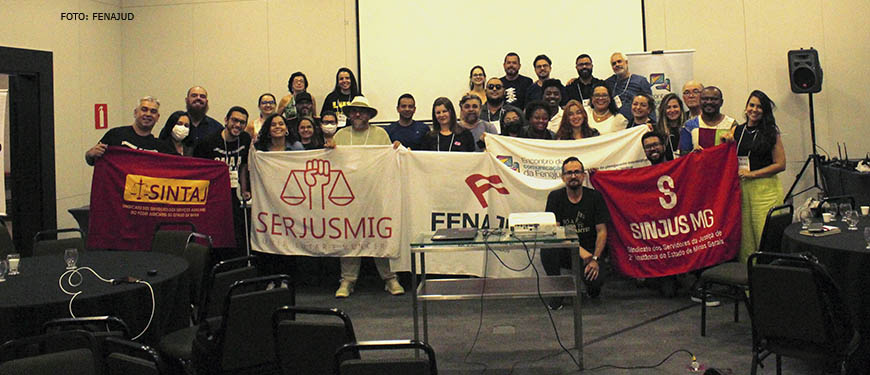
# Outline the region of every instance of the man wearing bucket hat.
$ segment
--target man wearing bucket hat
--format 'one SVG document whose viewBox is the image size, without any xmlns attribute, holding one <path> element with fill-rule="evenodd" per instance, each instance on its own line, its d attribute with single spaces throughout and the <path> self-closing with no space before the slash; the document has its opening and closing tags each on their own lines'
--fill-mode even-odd
<svg viewBox="0 0 870 375">
<path fill-rule="evenodd" d="M 381 127 L 369 125 L 369 121 L 377 115 L 377 110 L 371 106 L 366 98 L 362 96 L 357 96 L 347 105 L 342 108 L 343 113 L 347 116 L 347 120 L 351 126 L 340 129 L 333 138 L 335 146 L 368 145 L 387 145 L 391 144 L 388 133 Z M 347 298 L 352 292 L 359 273 L 361 261 L 361 257 L 341 257 L 340 261 L 341 267 L 341 283 L 335 294 L 335 298 Z M 404 294 L 404 289 L 399 283 L 395 273 L 391 271 L 389 259 L 376 257 L 374 260 L 378 271 L 381 277 L 385 282 L 385 290 L 394 295 Z"/>
</svg>

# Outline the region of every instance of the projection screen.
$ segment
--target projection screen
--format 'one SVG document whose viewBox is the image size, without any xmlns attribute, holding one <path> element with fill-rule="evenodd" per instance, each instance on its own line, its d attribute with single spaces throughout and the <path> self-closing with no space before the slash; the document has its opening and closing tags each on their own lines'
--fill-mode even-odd
<svg viewBox="0 0 870 375">
<path fill-rule="evenodd" d="M 452 100 L 458 109 L 458 99 L 469 90 L 469 72 L 474 65 L 483 65 L 488 78 L 505 76 L 502 65 L 505 54 L 513 50 L 521 57 L 521 74 L 536 80 L 532 61 L 538 54 L 546 54 L 552 61 L 551 78 L 559 78 L 563 83 L 576 76 L 575 59 L 581 53 L 589 54 L 593 60 L 595 77 L 603 79 L 613 74 L 608 63 L 612 52 L 640 52 L 644 50 L 644 36 L 641 0 L 602 0 L 564 1 L 540 0 L 458 1 L 357 0 L 358 19 L 359 67 L 358 75 L 363 93 L 380 112 L 373 122 L 394 121 L 399 117 L 395 109 L 398 96 L 407 92 L 415 96 L 417 109 L 415 120 L 431 120 L 431 105 L 436 97 L 445 96 Z"/>
</svg>

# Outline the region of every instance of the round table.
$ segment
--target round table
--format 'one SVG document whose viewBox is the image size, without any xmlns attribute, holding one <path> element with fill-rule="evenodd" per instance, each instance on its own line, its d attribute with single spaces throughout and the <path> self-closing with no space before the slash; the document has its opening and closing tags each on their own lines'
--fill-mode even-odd
<svg viewBox="0 0 870 375">
<path fill-rule="evenodd" d="M 87 251 L 80 253 L 77 265 L 81 267 L 89 267 L 106 279 L 123 278 L 129 276 L 149 282 L 154 290 L 155 304 L 155 314 L 148 330 L 142 337 L 142 342 L 155 344 L 163 334 L 187 326 L 189 305 L 189 286 L 184 276 L 189 264 L 183 258 L 161 253 L 121 251 Z M 6 282 L 0 282 L 0 342 L 15 338 L 40 334 L 42 323 L 52 319 L 70 317 L 70 296 L 61 291 L 58 283 L 61 276 L 66 270 L 62 254 L 24 258 L 20 260 L 20 275 L 6 277 Z M 152 309 L 151 294 L 145 284 L 125 284 L 113 285 L 100 280 L 87 270 L 80 270 L 81 286 L 73 287 L 66 282 L 68 275 L 63 278 L 64 288 L 71 292 L 82 291 L 72 302 L 72 312 L 78 317 L 109 315 L 119 317 L 127 323 L 132 335 L 137 335 L 147 324 Z M 157 270 L 156 274 L 148 276 L 149 270 Z M 73 281 L 78 282 L 79 278 L 73 275 Z"/>
<path fill-rule="evenodd" d="M 864 228 L 870 226 L 870 217 L 862 216 L 858 225 L 858 231 L 848 231 L 846 223 L 839 220 L 825 225 L 836 225 L 842 233 L 821 237 L 813 237 L 800 234 L 801 223 L 794 223 L 788 226 L 783 235 L 782 246 L 783 252 L 808 252 L 814 255 L 828 270 L 832 277 L 840 287 L 845 301 L 852 313 L 853 319 L 862 337 L 861 347 L 853 358 L 860 358 L 862 362 L 859 366 L 865 374 L 870 366 L 870 360 L 866 359 L 870 350 L 870 250 L 865 249 L 866 243 L 863 237 Z"/>
</svg>

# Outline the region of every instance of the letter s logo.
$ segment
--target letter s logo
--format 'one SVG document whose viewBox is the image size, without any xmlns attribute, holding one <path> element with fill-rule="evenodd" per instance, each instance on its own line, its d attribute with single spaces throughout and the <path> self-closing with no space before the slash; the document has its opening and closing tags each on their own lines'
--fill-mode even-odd
<svg viewBox="0 0 870 375">
<path fill-rule="evenodd" d="M 677 196 L 670 190 L 674 188 L 674 181 L 670 176 L 666 175 L 662 175 L 657 182 L 658 189 L 665 197 L 659 197 L 660 205 L 665 209 L 671 209 L 675 207 L 677 203 Z M 669 188 L 665 186 L 669 184 Z"/>
</svg>

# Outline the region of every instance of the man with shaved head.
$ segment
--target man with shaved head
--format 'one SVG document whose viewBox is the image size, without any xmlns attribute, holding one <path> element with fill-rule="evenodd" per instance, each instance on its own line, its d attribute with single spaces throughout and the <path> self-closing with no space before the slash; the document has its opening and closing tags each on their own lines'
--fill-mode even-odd
<svg viewBox="0 0 870 375">
<path fill-rule="evenodd" d="M 189 137 L 195 145 L 201 140 L 214 133 L 221 132 L 224 128 L 218 121 L 206 114 L 208 110 L 208 93 L 202 86 L 194 86 L 189 89 L 185 98 L 186 108 L 188 114 L 190 118 L 190 128 Z"/>
<path fill-rule="evenodd" d="M 628 59 L 620 52 L 616 52 L 611 55 L 611 66 L 614 74 L 604 81 L 613 96 L 613 100 L 622 115 L 632 123 L 632 116 L 631 107 L 634 97 L 639 93 L 645 93 L 652 96 L 651 85 L 645 77 L 630 73 Z M 655 121 L 654 114 L 655 111 L 651 111 L 650 119 Z"/>
<path fill-rule="evenodd" d="M 729 132 L 732 127 L 737 125 L 736 120 L 720 112 L 721 107 L 724 102 L 722 92 L 718 87 L 712 86 L 708 86 L 701 90 L 700 99 L 701 114 L 688 120 L 681 130 L 680 143 L 679 147 L 682 155 L 691 151 L 715 146 L 722 143 L 722 137 Z"/>
<path fill-rule="evenodd" d="M 687 109 L 688 118 L 695 117 L 701 114 L 700 95 L 704 87 L 700 82 L 694 80 L 690 80 L 683 85 L 682 97 Z"/>
</svg>

